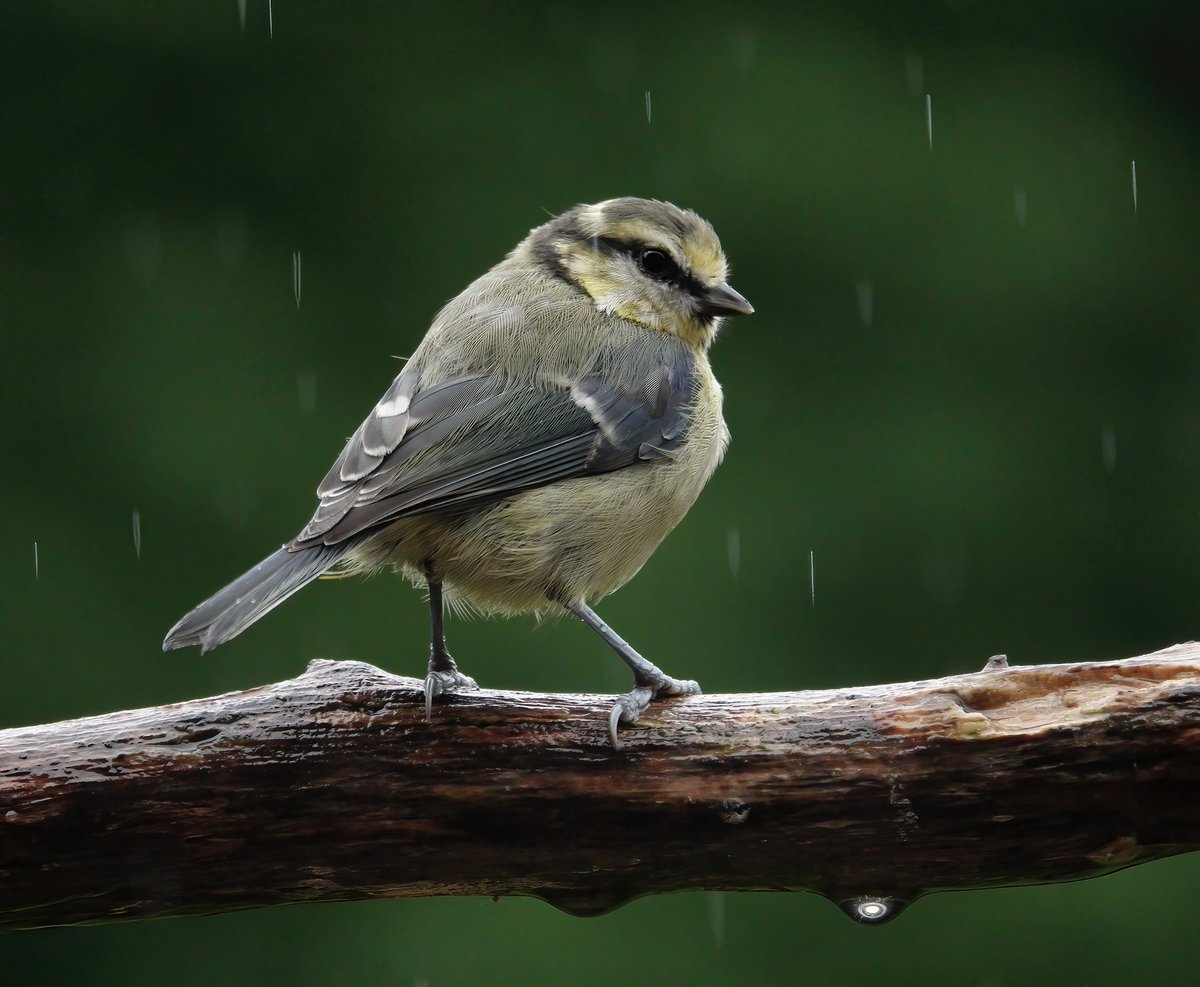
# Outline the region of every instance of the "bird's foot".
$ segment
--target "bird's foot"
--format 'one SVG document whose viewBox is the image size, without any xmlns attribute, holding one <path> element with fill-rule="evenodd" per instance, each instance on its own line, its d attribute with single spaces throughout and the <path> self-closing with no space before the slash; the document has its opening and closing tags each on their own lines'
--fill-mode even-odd
<svg viewBox="0 0 1200 987">
<path fill-rule="evenodd" d="M 637 722 L 653 700 L 662 696 L 688 696 L 701 694 L 702 691 L 697 681 L 676 679 L 666 675 L 655 669 L 657 675 L 636 682 L 635 689 L 617 699 L 609 715 L 609 736 L 614 749 L 618 749 L 622 746 L 618 738 L 618 729 L 621 724 L 631 724 Z"/>
<path fill-rule="evenodd" d="M 431 720 L 433 699 L 439 695 L 457 691 L 470 691 L 478 689 L 476 681 L 471 677 L 459 672 L 452 658 L 447 654 L 431 656 L 428 672 L 424 681 L 425 711 L 426 722 Z"/>
</svg>

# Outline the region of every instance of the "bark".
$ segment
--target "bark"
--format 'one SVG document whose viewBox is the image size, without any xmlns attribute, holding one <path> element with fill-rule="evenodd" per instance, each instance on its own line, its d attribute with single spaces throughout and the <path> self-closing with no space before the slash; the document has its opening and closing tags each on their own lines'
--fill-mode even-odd
<svg viewBox="0 0 1200 987">
<path fill-rule="evenodd" d="M 859 921 L 885 921 L 925 892 L 1080 879 L 1198 848 L 1200 836 L 1200 645 L 1188 644 L 1143 657 L 1104 663 L 1011 667 L 996 658 L 981 672 L 928 681 L 835 691 L 706 696 L 656 703 L 640 724 L 622 730 L 623 749 L 611 748 L 604 723 L 612 697 L 483 691 L 441 698 L 426 723 L 418 683 L 357 662 L 315 661 L 296 679 L 213 698 L 0 732 L 0 927 L 24 928 L 218 912 L 288 902 L 422 895 L 534 895 L 576 915 L 600 914 L 641 895 L 680 890 L 809 890 L 825 895 Z"/>
</svg>

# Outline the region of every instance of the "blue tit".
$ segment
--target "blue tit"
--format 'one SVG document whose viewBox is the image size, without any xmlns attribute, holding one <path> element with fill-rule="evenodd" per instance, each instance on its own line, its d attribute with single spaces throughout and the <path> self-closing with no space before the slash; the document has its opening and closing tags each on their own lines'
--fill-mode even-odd
<svg viewBox="0 0 1200 987">
<path fill-rule="evenodd" d="M 710 368 L 708 351 L 724 316 L 751 314 L 752 305 L 727 283 L 727 262 L 713 227 L 697 214 L 664 202 L 627 197 L 573 208 L 532 231 L 508 256 L 443 307 L 408 362 L 349 440 L 318 488 L 319 506 L 295 538 L 182 618 L 166 635 L 164 651 L 198 644 L 204 652 L 234 637 L 318 576 L 395 569 L 428 590 L 433 638 L 424 690 L 427 716 L 435 696 L 476 684 L 459 671 L 445 644 L 442 609 L 504 615 L 570 613 L 592 628 L 632 670 L 635 688 L 614 703 L 607 725 L 614 746 L 619 726 L 636 722 L 655 697 L 699 694 L 697 682 L 669 677 L 616 634 L 590 606 L 627 583 L 689 510 L 724 455 L 730 437 L 722 414 L 722 391 Z"/>
</svg>

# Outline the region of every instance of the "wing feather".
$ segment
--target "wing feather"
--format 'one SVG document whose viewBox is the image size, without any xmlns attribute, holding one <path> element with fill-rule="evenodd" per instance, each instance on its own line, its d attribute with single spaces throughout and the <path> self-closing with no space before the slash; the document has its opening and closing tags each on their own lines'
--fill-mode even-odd
<svg viewBox="0 0 1200 987">
<path fill-rule="evenodd" d="M 455 377 L 424 388 L 411 365 L 402 372 L 349 441 L 318 489 L 321 502 L 307 526 L 289 546 L 334 545 L 400 519 L 431 513 L 458 511 L 571 477 L 607 472 L 670 456 L 685 436 L 696 383 L 695 362 L 688 351 L 663 349 L 662 358 L 631 382 L 598 370 L 578 377 L 517 384 L 498 372 Z"/>
</svg>

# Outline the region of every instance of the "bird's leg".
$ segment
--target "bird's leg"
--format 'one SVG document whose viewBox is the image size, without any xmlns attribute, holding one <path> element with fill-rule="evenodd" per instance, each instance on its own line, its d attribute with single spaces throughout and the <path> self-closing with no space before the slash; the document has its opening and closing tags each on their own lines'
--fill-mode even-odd
<svg viewBox="0 0 1200 987">
<path fill-rule="evenodd" d="M 567 605 L 567 609 L 593 630 L 610 646 L 634 673 L 634 689 L 617 700 L 609 714 L 609 735 L 614 748 L 620 748 L 617 733 L 620 723 L 630 724 L 637 721 L 653 699 L 663 695 L 672 696 L 698 695 L 702 691 L 696 681 L 673 679 L 631 647 L 584 602 L 580 601 Z"/>
<path fill-rule="evenodd" d="M 474 679 L 459 672 L 455 663 L 446 647 L 444 633 L 444 618 L 441 580 L 433 577 L 427 567 L 427 578 L 429 594 L 431 633 L 431 648 L 427 674 L 424 683 L 426 721 L 431 720 L 432 700 L 440 694 L 461 689 L 477 689 L 477 684 Z"/>
</svg>

